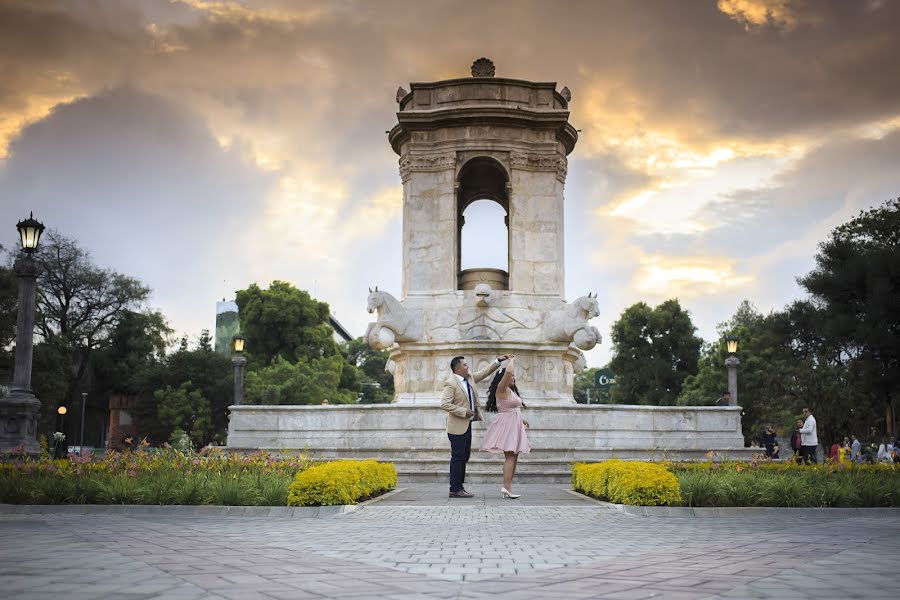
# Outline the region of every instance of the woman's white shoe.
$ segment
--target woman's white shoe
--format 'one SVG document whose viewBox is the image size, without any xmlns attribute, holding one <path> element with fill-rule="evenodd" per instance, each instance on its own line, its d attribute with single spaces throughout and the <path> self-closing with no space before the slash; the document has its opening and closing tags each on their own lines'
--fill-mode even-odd
<svg viewBox="0 0 900 600">
<path fill-rule="evenodd" d="M 513 494 L 508 491 L 505 487 L 502 487 L 501 490 L 502 497 L 506 499 L 517 499 L 521 496 L 518 494 Z"/>
</svg>

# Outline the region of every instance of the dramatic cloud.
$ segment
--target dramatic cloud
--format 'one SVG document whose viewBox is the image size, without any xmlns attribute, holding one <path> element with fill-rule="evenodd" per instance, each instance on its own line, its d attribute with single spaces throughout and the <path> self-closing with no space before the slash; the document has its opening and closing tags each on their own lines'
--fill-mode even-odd
<svg viewBox="0 0 900 600">
<path fill-rule="evenodd" d="M 680 296 L 708 337 L 744 296 L 766 309 L 800 293 L 792 279 L 810 266 L 816 245 L 839 220 L 897 194 L 895 158 L 900 127 L 900 42 L 892 25 L 900 21 L 900 2 L 755 0 L 569 2 L 558 6 L 535 0 L 478 3 L 164 0 L 91 2 L 0 0 L 0 220 L 12 224 L 29 210 L 92 248 L 97 261 L 142 278 L 157 291 L 154 299 L 180 331 L 212 326 L 212 302 L 254 281 L 287 279 L 329 301 L 352 333 L 362 334 L 368 317 L 362 308 L 368 284 L 399 291 L 401 192 L 396 159 L 383 134 L 395 123 L 394 90 L 409 82 L 468 76 L 469 63 L 481 55 L 494 59 L 498 76 L 555 81 L 573 90 L 571 122 L 582 131 L 569 165 L 566 244 L 567 296 L 600 291 L 602 330 L 631 302 Z M 608 345 L 590 355 L 593 362 L 605 361 Z"/>
</svg>

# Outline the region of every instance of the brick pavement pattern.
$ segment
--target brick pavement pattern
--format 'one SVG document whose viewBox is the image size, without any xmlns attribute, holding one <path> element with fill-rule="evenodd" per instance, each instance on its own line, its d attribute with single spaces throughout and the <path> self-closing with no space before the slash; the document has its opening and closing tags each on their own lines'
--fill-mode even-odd
<svg viewBox="0 0 900 600">
<path fill-rule="evenodd" d="M 27 600 L 87 599 L 166 600 L 373 598 L 397 599 L 440 598 L 490 599 L 607 598 L 612 600 L 816 597 L 820 598 L 880 598 L 896 596 L 896 557 L 900 548 L 900 513 L 893 511 L 837 515 L 826 510 L 706 518 L 638 517 L 621 513 L 570 494 L 563 486 L 521 485 L 522 501 L 502 501 L 497 493 L 480 491 L 475 499 L 448 501 L 444 484 L 417 485 L 350 513 L 317 519 L 263 518 L 247 516 L 0 514 L 0 597 Z"/>
</svg>

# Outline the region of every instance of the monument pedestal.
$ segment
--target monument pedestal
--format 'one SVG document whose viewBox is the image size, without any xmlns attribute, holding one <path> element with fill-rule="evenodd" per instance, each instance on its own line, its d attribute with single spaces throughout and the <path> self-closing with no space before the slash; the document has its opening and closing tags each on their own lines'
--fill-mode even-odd
<svg viewBox="0 0 900 600">
<path fill-rule="evenodd" d="M 530 455 L 521 455 L 517 478 L 554 482 L 568 482 L 572 463 L 599 461 L 612 458 L 643 460 L 705 460 L 711 450 L 721 459 L 743 459 L 761 451 L 743 447 L 739 407 L 666 407 L 619 405 L 571 405 L 530 406 L 523 413 L 531 426 L 528 435 L 534 449 Z M 260 449 L 275 453 L 309 452 L 317 460 L 375 458 L 395 463 L 401 480 L 442 481 L 447 478 L 450 451 L 446 431 L 446 413 L 435 405 L 384 405 L 274 406 L 232 406 L 227 449 L 233 451 L 254 451 Z M 501 479 L 502 456 L 477 451 L 481 438 L 493 415 L 488 412 L 485 422 L 473 423 L 473 453 L 467 472 L 467 481 Z"/>
<path fill-rule="evenodd" d="M 575 405 L 572 393 L 576 364 L 582 356 L 580 352 L 563 344 L 537 344 L 525 342 L 511 342 L 500 344 L 494 340 L 467 340 L 452 343 L 411 343 L 394 350 L 390 356 L 395 384 L 395 403 L 405 405 L 440 405 L 443 382 L 450 376 L 449 364 L 453 357 L 460 355 L 465 356 L 470 362 L 472 372 L 477 372 L 502 354 L 516 354 L 516 378 L 519 389 L 528 390 L 526 402 L 528 408 L 556 404 Z M 478 383 L 480 397 L 485 400 L 492 376 Z"/>
</svg>

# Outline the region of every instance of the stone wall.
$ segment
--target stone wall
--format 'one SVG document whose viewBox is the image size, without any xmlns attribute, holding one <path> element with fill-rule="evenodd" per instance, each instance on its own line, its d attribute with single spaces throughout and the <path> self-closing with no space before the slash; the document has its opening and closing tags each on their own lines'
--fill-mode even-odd
<svg viewBox="0 0 900 600">
<path fill-rule="evenodd" d="M 605 460 L 609 458 L 693 460 L 704 459 L 710 450 L 722 458 L 749 457 L 750 449 L 744 449 L 740 421 L 740 407 L 663 407 L 620 405 L 556 405 L 530 408 L 523 412 L 531 426 L 529 437 L 534 448 L 532 455 L 521 457 L 523 468 L 535 476 L 547 475 L 564 480 L 572 462 Z M 309 451 L 319 458 L 377 458 L 395 462 L 401 475 L 433 476 L 436 480 L 446 475 L 449 446 L 446 434 L 446 412 L 435 406 L 365 405 L 340 406 L 232 406 L 227 446 L 230 450 L 249 451 L 260 449 L 275 452 Z M 494 470 L 499 457 L 476 451 L 487 423 L 476 423 L 473 428 L 473 460 Z"/>
</svg>

